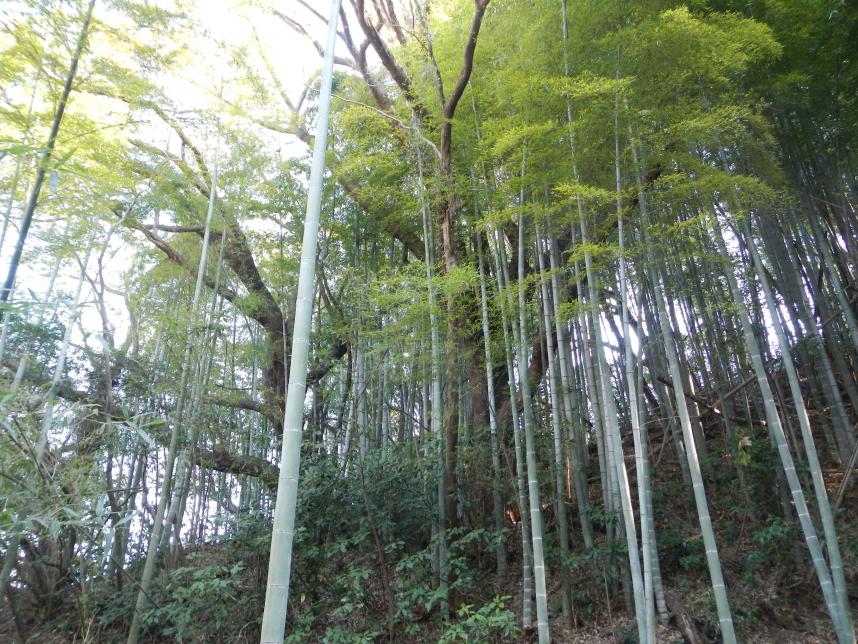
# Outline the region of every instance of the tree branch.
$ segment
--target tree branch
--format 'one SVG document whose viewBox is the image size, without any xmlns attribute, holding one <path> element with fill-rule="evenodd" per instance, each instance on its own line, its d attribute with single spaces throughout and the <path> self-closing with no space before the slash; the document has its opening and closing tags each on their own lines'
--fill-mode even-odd
<svg viewBox="0 0 858 644">
<path fill-rule="evenodd" d="M 306 38 L 316 49 L 320 56 L 324 56 L 325 53 L 323 44 L 308 33 L 305 27 L 295 20 L 279 11 L 275 9 L 271 9 L 273 13 L 297 33 Z M 334 56 L 334 63 L 348 68 L 355 69 L 355 65 L 353 61 L 338 56 Z"/>
<path fill-rule="evenodd" d="M 442 157 L 448 164 L 450 160 L 452 133 L 452 120 L 459 102 L 469 82 L 473 68 L 473 64 L 477 40 L 485 12 L 490 0 L 475 0 L 475 9 L 467 42 L 465 46 L 463 65 L 456 83 L 447 101 L 443 107 L 443 121 L 441 125 L 441 147 Z"/>
<path fill-rule="evenodd" d="M 490 0 L 475 0 L 475 9 L 468 40 L 465 47 L 463 66 L 455 86 L 444 108 L 444 115 L 445 119 L 451 119 L 468 83 L 472 72 L 477 40 L 485 12 Z"/>
<path fill-rule="evenodd" d="M 410 79 L 405 71 L 397 62 L 376 28 L 369 23 L 365 9 L 365 0 L 351 0 L 354 8 L 359 25 L 385 68 L 400 90 L 414 113 L 422 120 L 427 116 L 427 112 L 414 93 Z"/>
<path fill-rule="evenodd" d="M 191 458 L 192 462 L 199 467 L 238 476 L 244 475 L 259 478 L 270 492 L 276 492 L 279 475 L 279 468 L 264 459 L 252 456 L 238 455 L 219 450 L 209 450 L 197 448 L 192 451 Z"/>
</svg>

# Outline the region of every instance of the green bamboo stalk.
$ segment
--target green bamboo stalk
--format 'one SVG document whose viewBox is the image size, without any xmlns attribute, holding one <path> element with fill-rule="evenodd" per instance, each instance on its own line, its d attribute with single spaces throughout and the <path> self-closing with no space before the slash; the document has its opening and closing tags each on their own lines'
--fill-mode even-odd
<svg viewBox="0 0 858 644">
<path fill-rule="evenodd" d="M 134 644 L 138 642 L 142 625 L 140 620 L 142 613 L 149 603 L 149 591 L 157 566 L 158 554 L 160 550 L 168 501 L 175 486 L 176 459 L 183 442 L 184 429 L 183 425 L 194 342 L 193 330 L 189 329 L 185 341 L 184 352 L 176 407 L 173 418 L 173 427 L 167 453 L 161 490 L 151 531 L 138 593 L 126 644 Z M 205 226 L 190 313 L 193 321 L 197 320 L 198 309 L 202 294 L 203 280 L 207 263 L 211 223 L 216 200 L 218 175 L 217 152 L 211 178 Z"/>
<path fill-rule="evenodd" d="M 598 311 L 598 299 L 597 276 L 593 266 L 591 253 L 585 250 L 584 256 L 589 298 L 588 299 L 596 349 L 596 356 L 601 394 L 601 402 L 606 431 L 605 439 L 607 460 L 609 461 L 609 478 L 613 477 L 616 486 L 615 494 L 620 498 L 615 507 L 622 512 L 624 531 L 627 547 L 638 633 L 640 641 L 646 641 L 646 620 L 644 606 L 645 597 L 634 512 L 631 499 L 631 494 L 621 441 L 618 422 L 618 413 L 609 380 L 609 367 L 605 357 Z M 582 244 L 586 245 L 589 239 L 586 216 L 581 207 L 579 214 Z"/>
<path fill-rule="evenodd" d="M 95 0 L 89 0 L 76 46 L 53 119 L 47 142 L 39 160 L 35 179 L 25 209 L 18 237 L 9 266 L 6 278 L 0 293 L 0 303 L 5 303 L 9 301 L 24 248 L 47 171 L 54 149 L 77 70 L 88 36 Z M 0 319 L 6 316 L 4 311 L 0 309 Z"/>
<path fill-rule="evenodd" d="M 542 300 L 542 321 L 546 343 L 547 366 L 549 378 L 550 416 L 554 445 L 554 465 L 555 503 L 557 510 L 557 516 L 561 558 L 562 563 L 560 571 L 561 583 L 561 604 L 564 621 L 569 627 L 573 627 L 572 616 L 570 582 L 565 563 L 569 557 L 570 551 L 568 521 L 563 482 L 563 445 L 560 415 L 560 396 L 555 355 L 552 345 L 552 339 L 548 290 L 540 229 L 537 223 L 535 229 L 536 235 L 535 248 L 540 274 L 540 285 Z"/>
<path fill-rule="evenodd" d="M 660 327 L 671 379 L 676 396 L 676 408 L 679 418 L 683 437 L 685 453 L 707 559 L 714 594 L 721 633 L 725 644 L 735 644 L 737 640 L 713 528 L 701 470 L 683 389 L 678 357 L 673 334 L 666 309 L 666 302 L 663 289 L 654 272 L 650 267 L 649 274 L 657 311 L 657 322 Z M 649 221 L 645 194 L 634 139 L 630 137 L 630 144 L 632 152 L 644 244 L 650 246 L 650 240 L 648 232 Z"/>
<path fill-rule="evenodd" d="M 500 535 L 503 529 L 503 512 L 501 494 L 501 468 L 497 433 L 496 404 L 494 386 L 494 372 L 491 347 L 491 339 L 489 327 L 488 306 L 481 236 L 477 235 L 477 241 L 481 302 L 481 314 L 485 351 L 485 362 L 490 432 L 490 445 L 492 464 L 492 490 L 494 529 Z M 499 578 L 503 578 L 507 575 L 506 555 L 504 546 L 499 536 L 496 547 L 496 560 L 497 574 Z"/>
<path fill-rule="evenodd" d="M 8 227 L 12 219 L 12 211 L 16 197 L 19 183 L 22 173 L 23 162 L 27 155 L 22 155 L 17 156 L 15 167 L 15 171 L 9 189 L 9 193 L 4 214 L 2 230 L 0 233 L 0 253 L 2 253 L 5 243 Z M 26 123 L 26 129 L 24 133 L 24 141 L 29 142 L 33 120 L 33 108 L 37 92 L 39 80 L 42 74 L 40 69 L 33 84 L 27 112 L 24 122 Z"/>
<path fill-rule="evenodd" d="M 848 593 L 833 515 L 814 441 L 807 411 L 792 356 L 792 351 L 786 337 L 785 330 L 776 309 L 775 299 L 760 257 L 753 240 L 748 236 L 748 245 L 762 288 L 781 352 L 783 365 L 787 374 L 790 389 L 799 423 L 804 448 L 813 483 L 817 503 L 823 528 L 833 581 L 840 610 L 841 628 L 854 636 Z"/>
<path fill-rule="evenodd" d="M 818 247 L 822 253 L 823 261 L 823 266 L 841 309 L 853 348 L 858 348 L 858 324 L 836 267 L 836 264 L 827 239 L 816 218 L 811 213 L 807 218 Z"/>
<path fill-rule="evenodd" d="M 679 364 L 662 288 L 652 270 L 650 278 L 655 291 L 657 308 L 670 375 L 676 394 L 676 406 L 680 421 L 698 515 L 714 594 L 720 627 L 725 644 L 735 644 L 737 640 L 731 614 L 709 509 L 688 410 L 682 388 L 682 382 Z"/>
<path fill-rule="evenodd" d="M 809 280 L 804 288 L 799 288 L 797 293 L 799 297 L 798 307 L 805 330 L 810 340 L 810 352 L 814 361 L 821 371 L 821 389 L 830 409 L 831 421 L 833 426 L 838 455 L 843 462 L 847 461 L 854 445 L 851 423 L 848 417 L 838 383 L 825 346 L 825 341 L 811 312 L 811 307 L 807 293 L 814 294 L 814 284 Z M 791 260 L 788 264 L 795 275 L 797 283 L 802 283 L 801 268 L 801 256 L 792 245 L 787 245 Z M 798 215 L 791 207 L 789 212 L 796 226 L 798 226 Z M 802 236 L 799 231 L 797 242 L 802 243 Z"/>
<path fill-rule="evenodd" d="M 542 519 L 540 501 L 533 412 L 530 385 L 527 376 L 528 361 L 527 356 L 527 327 L 524 288 L 524 224 L 523 215 L 519 212 L 518 221 L 518 310 L 520 338 L 518 344 L 518 376 L 522 399 L 529 499 L 530 503 L 531 527 L 538 637 L 540 644 L 547 644 L 550 640 L 543 544 Z"/>
<path fill-rule="evenodd" d="M 619 260 L 619 274 L 622 332 L 624 351 L 625 377 L 628 394 L 634 449 L 637 480 L 638 502 L 641 527 L 641 544 L 643 564 L 643 590 L 642 607 L 638 612 L 638 619 L 643 619 L 643 633 L 639 631 L 640 640 L 649 644 L 656 644 L 655 606 L 653 586 L 652 563 L 652 552 L 649 507 L 647 500 L 647 488 L 648 480 L 644 462 L 645 457 L 639 410 L 638 392 L 631 343 L 628 306 L 629 288 L 627 280 L 623 208 L 620 196 L 622 189 L 620 159 L 619 113 L 619 92 L 615 99 L 614 117 L 616 210 L 618 226 Z M 636 606 L 641 603 L 636 596 Z"/>
<path fill-rule="evenodd" d="M 560 316 L 556 314 L 561 301 L 557 265 L 559 264 L 557 243 L 552 237 L 549 242 L 551 247 L 549 255 L 551 282 L 551 292 L 554 311 L 555 334 L 557 338 L 563 404 L 566 419 L 570 426 L 573 487 L 575 493 L 579 517 L 585 549 L 591 549 L 593 545 L 593 535 L 592 526 L 588 513 L 589 501 L 588 503 L 586 472 L 584 470 L 584 460 L 582 456 L 586 443 L 585 431 L 582 425 L 579 406 L 580 402 L 571 385 L 571 369 L 569 348 Z"/>
<path fill-rule="evenodd" d="M 448 577 L 446 528 L 447 524 L 447 493 L 444 475 L 444 442 L 442 438 L 442 424 L 443 412 L 441 362 L 441 343 L 436 308 L 435 291 L 433 277 L 430 229 L 430 215 L 424 192 L 424 185 L 421 150 L 419 144 L 416 146 L 419 184 L 418 191 L 424 234 L 424 246 L 427 281 L 428 302 L 430 313 L 431 371 L 431 432 L 437 443 L 436 459 L 438 468 L 437 472 L 438 534 L 438 564 L 439 586 L 441 593 L 441 611 L 445 619 L 449 619 L 449 581 Z"/>
<path fill-rule="evenodd" d="M 293 333 L 289 382 L 285 410 L 282 453 L 271 545 L 265 603 L 261 633 L 261 643 L 283 643 L 287 609 L 295 520 L 307 368 L 309 355 L 309 340 L 314 294 L 316 253 L 327 142 L 334 51 L 341 0 L 332 0 L 325 49 L 325 57 L 320 85 L 317 121 L 304 230 Z"/>
<path fill-rule="evenodd" d="M 522 543 L 522 623 L 524 628 L 530 627 L 532 619 L 532 586 L 533 582 L 532 567 L 533 558 L 530 537 L 530 518 L 528 510 L 528 494 L 526 482 L 526 466 L 519 417 L 519 410 L 515 385 L 513 355 L 513 345 L 519 344 L 519 332 L 518 327 L 510 311 L 514 307 L 511 292 L 505 288 L 509 280 L 507 273 L 503 241 L 498 230 L 495 242 L 496 250 L 493 254 L 501 314 L 508 382 L 516 469 L 516 485 L 521 523 L 520 535 Z"/>
</svg>

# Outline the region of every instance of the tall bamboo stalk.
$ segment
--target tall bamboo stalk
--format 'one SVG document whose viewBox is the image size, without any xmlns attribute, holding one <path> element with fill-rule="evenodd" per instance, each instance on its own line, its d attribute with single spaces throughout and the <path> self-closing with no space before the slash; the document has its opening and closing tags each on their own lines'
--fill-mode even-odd
<svg viewBox="0 0 858 644">
<path fill-rule="evenodd" d="M 561 562 L 568 561 L 570 551 L 568 522 L 563 480 L 563 442 L 560 417 L 560 396 L 556 360 L 552 342 L 548 289 L 541 233 L 538 224 L 535 227 L 536 236 L 535 251 L 540 272 L 540 286 L 542 306 L 542 321 L 546 343 L 547 366 L 549 379 L 550 413 L 552 431 L 554 443 L 554 467 L 555 501 L 557 515 Z M 571 587 L 565 564 L 561 564 L 561 603 L 563 617 L 568 626 L 572 628 Z"/>
<path fill-rule="evenodd" d="M 584 546 L 587 550 L 593 547 L 592 525 L 588 513 L 589 504 L 587 493 L 587 483 L 583 453 L 586 448 L 586 438 L 579 409 L 580 401 L 572 385 L 572 370 L 569 361 L 571 357 L 561 318 L 557 313 L 561 301 L 557 266 L 559 263 L 557 242 L 551 237 L 549 259 L 552 298 L 554 313 L 555 334 L 557 339 L 562 398 L 566 420 L 569 425 L 571 452 L 573 487 L 575 493 Z"/>
<path fill-rule="evenodd" d="M 505 547 L 500 537 L 503 529 L 503 512 L 501 494 L 501 468 L 497 432 L 497 416 L 494 383 L 494 371 L 491 346 L 491 339 L 489 327 L 488 307 L 482 247 L 482 238 L 478 234 L 477 241 L 481 302 L 481 316 L 485 350 L 485 363 L 490 431 L 490 445 L 492 464 L 492 493 L 494 530 L 498 533 L 496 548 L 496 565 L 498 577 L 502 578 L 506 576 L 507 571 Z"/>
<path fill-rule="evenodd" d="M 511 419 L 516 470 L 516 485 L 521 523 L 520 535 L 522 544 L 522 623 L 525 628 L 531 626 L 532 616 L 533 555 L 530 538 L 530 522 L 526 467 L 515 383 L 513 355 L 515 346 L 519 344 L 519 330 L 511 311 L 514 307 L 512 294 L 507 287 L 509 281 L 506 266 L 504 243 L 499 231 L 496 231 L 494 259 L 501 314 L 510 401 Z"/>
<path fill-rule="evenodd" d="M 332 0 L 325 49 L 325 56 L 320 84 L 316 134 L 314 144 L 300 265 L 288 390 L 285 408 L 282 454 L 272 536 L 265 604 L 261 633 L 261 643 L 283 643 L 286 619 L 294 532 L 307 369 L 309 354 L 309 339 L 314 295 L 316 254 L 326 153 L 334 51 L 341 0 Z"/>
<path fill-rule="evenodd" d="M 54 149 L 77 70 L 88 36 L 95 0 L 90 0 L 85 13 L 81 29 L 54 115 L 46 144 L 39 158 L 36 175 L 23 216 L 18 238 L 11 258 L 6 278 L 0 293 L 0 303 L 6 303 L 10 297 L 25 244 L 48 168 Z M 0 318 L 5 317 L 4 311 L 0 309 Z"/>
<path fill-rule="evenodd" d="M 760 257 L 752 239 L 749 237 L 747 241 L 765 297 L 767 305 L 778 342 L 800 428 L 805 452 L 813 483 L 818 508 L 823 528 L 833 581 L 840 611 L 841 627 L 846 633 L 852 632 L 854 637 L 848 594 L 834 520 L 809 420 L 797 374 L 781 318 L 777 313 L 775 299 Z"/>
<path fill-rule="evenodd" d="M 673 333 L 670 324 L 663 288 L 651 267 L 648 271 L 656 305 L 658 322 L 660 327 L 671 380 L 675 392 L 676 406 L 683 437 L 685 453 L 701 530 L 714 595 L 721 633 L 725 644 L 735 644 L 737 640 L 710 514 L 701 470 L 682 384 L 680 368 Z M 631 138 L 630 143 L 637 187 L 638 203 L 645 246 L 651 244 L 648 232 L 649 221 L 645 195 L 635 143 Z"/>
<path fill-rule="evenodd" d="M 619 274 L 622 332 L 624 351 L 625 379 L 628 396 L 633 439 L 637 480 L 638 502 L 641 527 L 641 543 L 643 566 L 643 606 L 641 611 L 643 616 L 644 633 L 640 640 L 653 644 L 656 642 L 655 607 L 652 568 L 652 560 L 653 548 L 650 542 L 651 537 L 648 495 L 648 479 L 645 462 L 646 456 L 643 441 L 639 411 L 638 393 L 630 334 L 628 301 L 630 288 L 627 282 L 623 207 L 620 196 L 622 190 L 620 158 L 619 111 L 619 92 L 615 99 L 614 117 L 616 210 L 618 226 L 619 258 Z"/>
<path fill-rule="evenodd" d="M 183 426 L 194 343 L 193 328 L 189 328 L 184 345 L 184 352 L 177 400 L 173 418 L 173 425 L 164 468 L 164 475 L 148 544 L 147 552 L 127 641 L 130 644 L 136 644 L 139 639 L 141 627 L 141 616 L 149 601 L 149 591 L 156 569 L 163 531 L 165 515 L 174 485 L 174 477 L 177 456 L 183 442 L 184 430 Z M 216 201 L 218 174 L 218 161 L 216 152 L 209 190 L 209 197 L 200 255 L 190 313 L 193 325 L 198 318 L 198 309 L 202 295 L 203 279 L 207 265 L 211 223 Z"/>
<path fill-rule="evenodd" d="M 519 212 L 518 221 L 518 305 L 519 333 L 517 370 L 522 399 L 530 512 L 538 635 L 540 644 L 546 644 L 550 641 L 545 569 L 543 547 L 543 535 L 536 451 L 534 420 L 530 386 L 527 375 L 528 366 L 527 327 L 524 287 L 524 216 Z"/>
<path fill-rule="evenodd" d="M 646 619 L 644 605 L 645 598 L 634 513 L 631 498 L 631 494 L 619 430 L 618 412 L 609 380 L 609 367 L 605 355 L 599 318 L 597 276 L 593 266 L 591 253 L 585 249 L 584 255 L 588 289 L 588 300 L 596 349 L 595 354 L 597 365 L 602 410 L 605 421 L 605 438 L 609 477 L 613 477 L 615 487 L 615 494 L 620 498 L 614 507 L 622 513 L 624 532 L 627 546 L 637 627 L 640 641 L 646 641 Z M 579 214 L 582 244 L 586 248 L 589 241 L 587 219 L 579 200 Z"/>
<path fill-rule="evenodd" d="M 442 426 L 443 412 L 441 362 L 441 343 L 436 309 L 435 290 L 433 279 L 430 217 L 424 191 L 422 163 L 422 154 L 419 145 L 416 148 L 419 182 L 418 191 L 424 235 L 424 249 L 426 260 L 427 289 L 430 314 L 431 390 L 431 434 L 437 442 L 436 460 L 437 464 L 438 542 L 438 565 L 439 587 L 441 594 L 441 610 L 445 618 L 449 618 L 449 585 L 447 561 L 447 535 L 446 531 L 447 519 L 447 493 L 444 472 L 444 442 L 442 438 Z"/>
</svg>

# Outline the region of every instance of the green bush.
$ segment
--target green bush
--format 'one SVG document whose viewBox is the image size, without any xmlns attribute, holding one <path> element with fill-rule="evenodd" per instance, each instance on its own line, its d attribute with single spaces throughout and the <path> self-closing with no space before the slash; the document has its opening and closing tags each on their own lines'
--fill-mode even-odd
<svg viewBox="0 0 858 644">
<path fill-rule="evenodd" d="M 216 633 L 223 642 L 228 640 L 225 629 L 233 630 L 243 625 L 235 623 L 239 615 L 256 615 L 255 611 L 245 611 L 248 602 L 241 590 L 243 578 L 244 562 L 238 562 L 232 566 L 212 565 L 203 568 L 183 567 L 169 572 L 166 583 L 154 599 L 155 603 L 145 610 L 141 616 L 144 627 L 162 636 L 178 641 L 206 641 Z"/>
<path fill-rule="evenodd" d="M 439 639 L 437 644 L 449 644 L 455 642 L 482 642 L 486 643 L 508 641 L 517 631 L 517 623 L 516 616 L 506 608 L 505 602 L 511 598 L 495 596 L 490 602 L 476 609 L 473 605 L 464 604 L 460 606 L 457 612 L 458 620 L 449 624 Z"/>
</svg>

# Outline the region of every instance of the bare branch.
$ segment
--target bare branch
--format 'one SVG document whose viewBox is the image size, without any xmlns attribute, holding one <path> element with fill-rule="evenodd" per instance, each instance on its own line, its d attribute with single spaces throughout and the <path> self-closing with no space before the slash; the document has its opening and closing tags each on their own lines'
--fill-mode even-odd
<svg viewBox="0 0 858 644">
<path fill-rule="evenodd" d="M 438 63 L 434 54 L 434 50 L 430 28 L 428 22 L 428 17 L 425 13 L 421 12 L 419 17 L 421 24 L 426 36 L 426 43 L 424 47 L 427 54 L 432 65 L 435 75 L 436 88 L 438 92 L 441 106 L 443 110 L 446 103 L 445 94 L 442 77 Z"/>
<path fill-rule="evenodd" d="M 297 0 L 298 3 L 305 8 L 323 23 L 327 27 L 328 23 L 327 18 L 320 12 L 313 7 L 305 0 Z M 338 36 L 343 37 L 343 33 L 338 32 Z"/>
<path fill-rule="evenodd" d="M 401 45 L 405 45 L 406 41 L 405 34 L 403 33 L 403 29 L 396 14 L 395 9 L 391 0 L 385 0 L 386 8 L 389 20 L 389 25 L 393 30 L 397 38 Z"/>
<path fill-rule="evenodd" d="M 295 31 L 309 40 L 318 52 L 320 56 L 324 56 L 324 47 L 322 43 L 310 35 L 304 26 L 290 17 L 273 8 L 273 13 Z M 354 69 L 354 62 L 345 58 L 334 55 L 334 63 L 343 66 Z"/>
<path fill-rule="evenodd" d="M 200 193 L 207 198 L 209 193 L 208 186 L 200 180 L 198 174 L 180 157 L 137 139 L 131 139 L 130 141 L 134 146 L 155 156 L 158 156 L 173 164 Z"/>
<path fill-rule="evenodd" d="M 152 110 L 177 133 L 184 145 L 190 149 L 203 176 L 205 185 L 210 184 L 210 174 L 202 152 L 200 150 L 187 135 L 179 123 L 162 109 L 160 106 L 152 102 L 148 102 L 143 105 Z"/>
<path fill-rule="evenodd" d="M 258 51 L 279 95 L 293 115 L 297 114 L 298 110 L 292 102 L 285 90 L 268 58 L 264 52 L 264 48 L 262 47 L 255 29 L 254 28 L 253 32 Z"/>
<path fill-rule="evenodd" d="M 140 232 L 171 261 L 180 266 L 193 275 L 196 269 L 191 268 L 186 257 L 177 251 L 167 242 L 159 236 L 155 231 L 138 222 L 129 219 L 124 222 L 126 226 Z M 233 304 L 247 315 L 262 323 L 259 312 L 253 306 L 245 304 L 236 292 L 221 283 L 216 291 L 225 299 Z M 206 274 L 203 279 L 205 284 L 209 289 L 214 290 L 215 286 L 214 280 Z"/>
<path fill-rule="evenodd" d="M 366 13 L 364 0 L 352 0 L 358 22 L 367 38 L 383 65 L 399 88 L 408 103 L 420 119 L 424 119 L 427 115 L 426 110 L 414 93 L 410 79 L 405 71 L 396 61 L 392 53 L 380 35 L 377 28 L 370 24 Z"/>
</svg>

